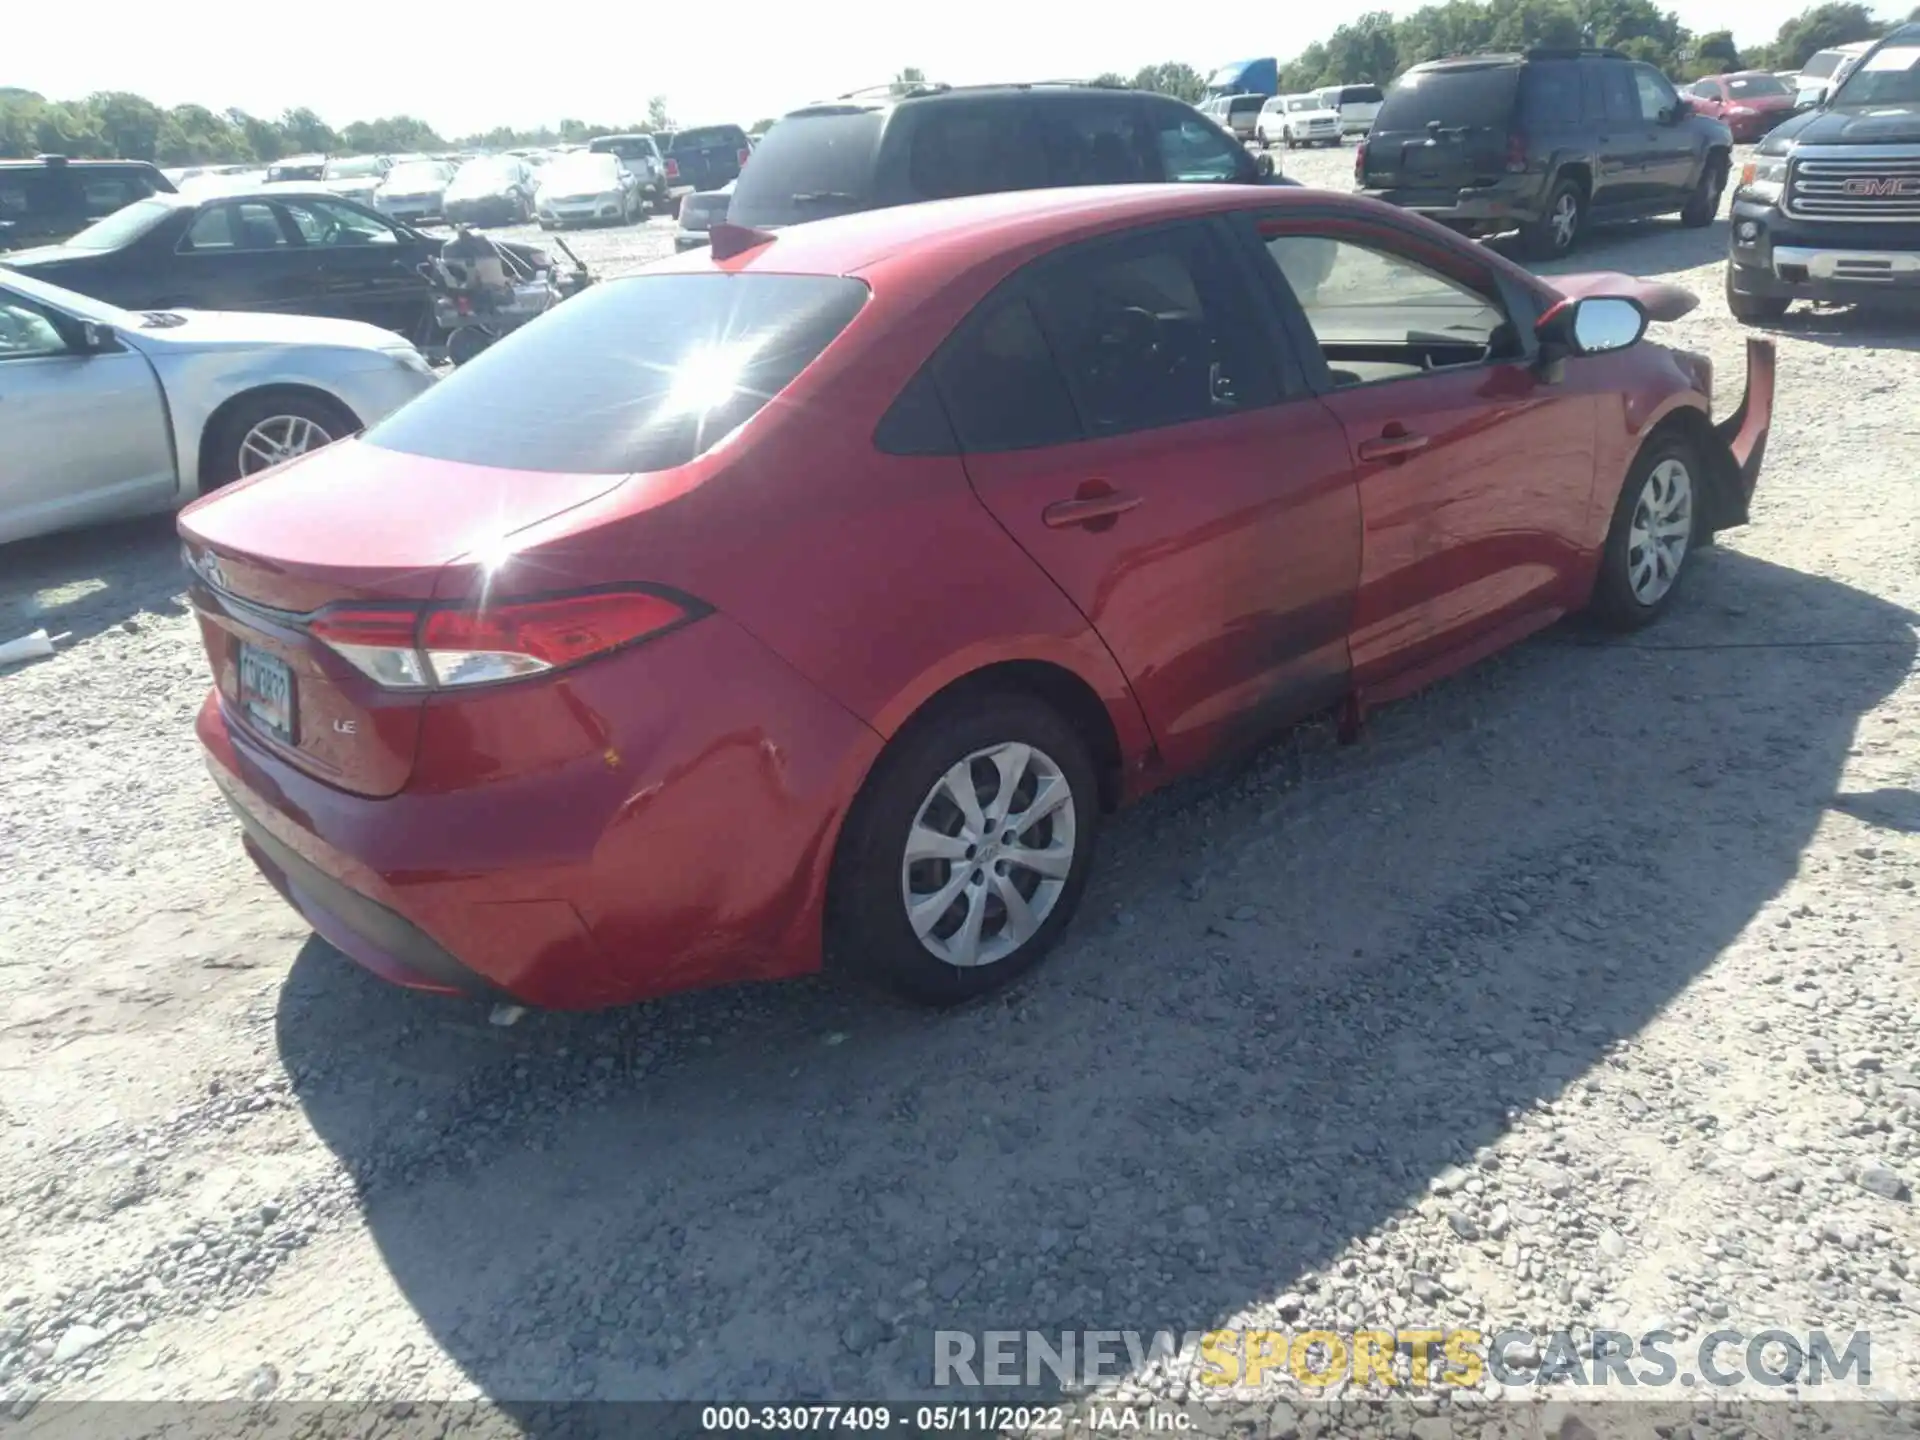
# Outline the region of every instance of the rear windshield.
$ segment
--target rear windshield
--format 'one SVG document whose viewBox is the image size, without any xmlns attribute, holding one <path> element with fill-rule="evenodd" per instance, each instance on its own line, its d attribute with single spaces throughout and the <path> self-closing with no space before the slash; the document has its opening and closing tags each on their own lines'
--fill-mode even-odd
<svg viewBox="0 0 1920 1440">
<path fill-rule="evenodd" d="M 642 159 L 651 157 L 655 153 L 652 141 L 644 137 L 624 137 L 616 139 L 602 138 L 593 140 L 588 147 L 592 153 L 604 153 L 616 155 L 624 159 Z"/>
<path fill-rule="evenodd" d="M 1383 98 L 1382 91 L 1376 86 L 1366 85 L 1346 87 L 1336 92 L 1333 97 L 1333 105 L 1338 106 L 1352 104 L 1365 104 L 1380 103 Z"/>
<path fill-rule="evenodd" d="M 1824 78 L 1832 74 L 1844 57 L 1840 51 L 1823 51 L 1817 53 L 1808 60 L 1800 73 L 1802 77 Z"/>
<path fill-rule="evenodd" d="M 854 112 L 788 115 L 764 135 L 751 163 L 739 173 L 730 213 L 735 222 L 748 226 L 791 224 L 864 208 L 872 203 L 873 172 L 884 121 L 881 112 L 864 110 Z"/>
<path fill-rule="evenodd" d="M 747 148 L 745 131 L 736 125 L 699 128 L 680 132 L 671 141 L 671 149 L 676 152 L 685 152 L 727 146 L 737 149 Z"/>
<path fill-rule="evenodd" d="M 1236 115 L 1255 114 L 1263 107 L 1265 97 L 1251 95 L 1233 98 L 1229 106 L 1229 114 Z"/>
<path fill-rule="evenodd" d="M 1410 71 L 1392 84 L 1374 124 L 1378 131 L 1418 132 L 1437 119 L 1444 128 L 1502 128 L 1510 122 L 1520 67 L 1508 64 L 1502 65 Z"/>
<path fill-rule="evenodd" d="M 176 211 L 176 205 L 163 200 L 150 199 L 138 201 L 115 211 L 90 225 L 63 243 L 71 249 L 116 250 L 154 229 Z"/>
<path fill-rule="evenodd" d="M 508 336 L 366 433 L 366 440 L 383 448 L 438 460 L 551 473 L 627 474 L 681 466 L 720 442 L 782 391 L 851 321 L 868 296 L 863 283 L 846 277 L 766 274 L 686 275 L 635 276 L 590 287 L 536 322 Z"/>
</svg>

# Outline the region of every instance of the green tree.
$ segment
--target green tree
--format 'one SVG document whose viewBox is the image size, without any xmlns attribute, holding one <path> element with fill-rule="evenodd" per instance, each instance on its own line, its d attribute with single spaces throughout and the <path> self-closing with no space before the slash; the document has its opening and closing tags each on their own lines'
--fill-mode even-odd
<svg viewBox="0 0 1920 1440">
<path fill-rule="evenodd" d="M 84 102 L 62 103 L 40 104 L 33 114 L 33 145 L 28 153 L 48 153 L 87 158 L 100 158 L 109 156 L 109 144 L 100 129 L 99 117 Z"/>
<path fill-rule="evenodd" d="M 765 134 L 777 122 L 772 118 L 764 118 L 755 121 L 750 128 L 749 133 L 756 136 Z"/>
<path fill-rule="evenodd" d="M 661 133 L 674 131 L 677 127 L 670 114 L 664 96 L 655 95 L 648 100 L 648 115 L 645 129 L 654 132 Z"/>
<path fill-rule="evenodd" d="M 1801 67 L 1817 50 L 1878 37 L 1885 28 L 1864 5 L 1850 0 L 1830 0 L 1811 8 L 1782 25 L 1768 55 L 1771 68 L 1788 69 Z"/>
<path fill-rule="evenodd" d="M 341 146 L 352 154 L 397 154 L 444 149 L 445 142 L 428 123 L 412 116 L 400 115 L 365 121 L 357 121 L 345 127 L 340 136 Z"/>
<path fill-rule="evenodd" d="M 1403 67 L 1400 63 L 1395 19 L 1387 11 L 1365 13 L 1352 23 L 1339 26 L 1326 43 L 1322 72 L 1328 84 L 1357 83 L 1387 84 Z"/>
<path fill-rule="evenodd" d="M 87 105 L 98 118 L 100 132 L 111 154 L 116 158 L 154 160 L 164 117 L 162 110 L 143 96 L 126 92 L 99 92 L 88 98 Z"/>
<path fill-rule="evenodd" d="M 231 163 L 254 158 L 243 136 L 223 117 L 200 105 L 188 104 L 174 107 L 166 112 L 159 132 L 155 158 L 164 165 L 182 165 L 196 163 Z"/>
<path fill-rule="evenodd" d="M 252 115 L 236 108 L 227 110 L 227 119 L 230 125 L 243 138 L 252 159 L 269 164 L 288 152 L 285 135 L 280 126 L 273 121 Z"/>
<path fill-rule="evenodd" d="M 1204 97 L 1206 89 L 1204 77 L 1191 66 L 1182 62 L 1163 62 L 1144 67 L 1133 77 L 1132 88 L 1169 95 L 1188 103 L 1194 103 Z"/>
<path fill-rule="evenodd" d="M 339 148 L 340 141 L 337 133 L 311 109 L 295 108 L 284 113 L 279 123 L 287 148 L 287 153 L 322 154 L 329 153 Z"/>
<path fill-rule="evenodd" d="M 1130 88 L 1130 82 L 1123 76 L 1117 72 L 1105 71 L 1094 77 L 1091 83 L 1096 86 L 1101 86 L 1109 88 Z"/>
<path fill-rule="evenodd" d="M 924 83 L 926 78 L 923 70 L 917 67 L 906 67 L 899 71 L 895 78 L 895 83 L 906 84 Z"/>
</svg>

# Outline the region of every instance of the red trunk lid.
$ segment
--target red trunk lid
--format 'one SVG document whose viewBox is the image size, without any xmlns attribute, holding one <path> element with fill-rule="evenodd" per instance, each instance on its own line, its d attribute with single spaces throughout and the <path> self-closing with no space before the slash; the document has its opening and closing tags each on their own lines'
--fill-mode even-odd
<svg viewBox="0 0 1920 1440">
<path fill-rule="evenodd" d="M 420 604 L 432 599 L 444 566 L 462 556 L 485 552 L 507 535 L 613 490 L 624 476 L 536 473 L 433 460 L 350 440 L 197 502 L 181 514 L 180 526 L 193 579 L 191 591 L 217 686 L 230 721 L 269 749 L 325 781 L 358 793 L 380 797 L 400 791 L 412 769 L 426 691 L 383 689 L 307 632 L 305 621 L 315 610 L 342 602 Z"/>
</svg>

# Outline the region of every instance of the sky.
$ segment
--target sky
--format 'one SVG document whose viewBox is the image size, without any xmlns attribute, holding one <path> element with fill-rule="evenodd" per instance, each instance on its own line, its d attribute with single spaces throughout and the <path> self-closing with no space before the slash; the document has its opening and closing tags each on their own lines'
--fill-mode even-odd
<svg viewBox="0 0 1920 1440">
<path fill-rule="evenodd" d="M 420 116 L 448 137 L 505 125 L 527 128 L 569 117 L 610 125 L 644 119 L 650 96 L 663 95 L 677 123 L 751 122 L 795 106 L 889 80 L 907 65 L 952 84 L 1082 77 L 1176 59 L 1206 71 L 1229 61 L 1272 54 L 1285 59 L 1382 0 L 1333 0 L 1261 10 L 1223 4 L 1085 6 L 1044 0 L 971 0 L 955 5 L 842 0 L 830 6 L 747 0 L 719 4 L 594 0 L 535 6 L 423 4 L 423 0 L 329 0 L 320 19 L 309 7 L 244 0 L 189 0 L 165 8 L 146 0 L 98 0 L 85 8 L 83 29 L 64 5 L 0 0 L 7 40 L 0 85 L 18 85 L 60 100 L 111 88 L 139 92 L 164 105 L 192 102 L 275 117 L 291 107 L 309 106 L 334 126 L 400 112 Z M 1811 0 L 1687 0 L 1672 6 L 1695 32 L 1729 28 L 1739 43 L 1763 42 Z M 1384 8 L 1406 14 L 1422 0 L 1389 0 Z"/>
</svg>

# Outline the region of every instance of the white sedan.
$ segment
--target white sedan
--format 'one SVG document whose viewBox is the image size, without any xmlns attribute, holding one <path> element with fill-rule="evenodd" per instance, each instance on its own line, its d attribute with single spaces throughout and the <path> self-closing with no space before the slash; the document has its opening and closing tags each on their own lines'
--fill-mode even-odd
<svg viewBox="0 0 1920 1440">
<path fill-rule="evenodd" d="M 206 491 L 362 430 L 431 386 L 436 374 L 416 349 L 393 333 L 365 323 L 303 316 L 206 311 L 132 313 L 0 266 L 0 504 L 0 543 L 107 519 L 172 510 Z"/>
</svg>

